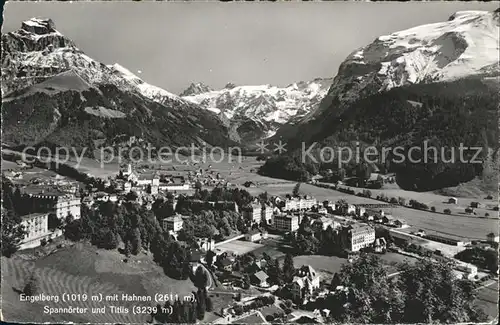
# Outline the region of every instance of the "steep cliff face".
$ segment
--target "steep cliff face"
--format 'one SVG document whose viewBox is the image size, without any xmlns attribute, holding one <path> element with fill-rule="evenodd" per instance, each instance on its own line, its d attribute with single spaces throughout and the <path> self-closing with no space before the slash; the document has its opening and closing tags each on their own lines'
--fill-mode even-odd
<svg viewBox="0 0 500 325">
<path fill-rule="evenodd" d="M 15 145 L 46 143 L 84 146 L 94 143 L 119 145 L 121 141 L 129 136 L 135 136 L 156 145 L 172 145 L 177 146 L 194 144 L 227 145 L 232 142 L 229 138 L 228 129 L 216 115 L 161 88 L 148 84 L 119 65 L 108 66 L 87 56 L 70 40 L 57 31 L 52 20 L 32 19 L 22 23 L 21 29 L 2 35 L 2 58 L 3 128 L 5 142 Z"/>
</svg>

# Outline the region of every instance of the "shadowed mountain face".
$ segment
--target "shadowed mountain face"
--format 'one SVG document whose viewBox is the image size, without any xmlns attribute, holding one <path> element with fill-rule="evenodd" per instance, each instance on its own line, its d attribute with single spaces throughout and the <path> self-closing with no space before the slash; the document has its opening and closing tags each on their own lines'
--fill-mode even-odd
<svg viewBox="0 0 500 325">
<path fill-rule="evenodd" d="M 2 35 L 3 142 L 12 145 L 30 145 L 43 143 L 78 147 L 102 145 L 118 145 L 129 137 L 134 136 L 155 146 L 174 146 L 210 144 L 224 146 L 235 143 L 229 139 L 228 129 L 215 114 L 162 89 L 148 84 L 118 65 L 107 66 L 87 56 L 70 40 L 57 31 L 52 20 L 32 19 L 23 23 L 20 30 Z"/>
</svg>

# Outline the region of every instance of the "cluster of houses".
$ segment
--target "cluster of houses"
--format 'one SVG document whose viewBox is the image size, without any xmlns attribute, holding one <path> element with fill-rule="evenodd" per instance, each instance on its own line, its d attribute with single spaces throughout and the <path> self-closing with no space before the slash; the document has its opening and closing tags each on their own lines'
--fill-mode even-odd
<svg viewBox="0 0 500 325">
<path fill-rule="evenodd" d="M 157 171 L 145 171 L 138 173 L 131 164 L 127 164 L 125 168 L 121 169 L 116 179 L 121 190 L 126 193 L 134 191 L 140 194 L 145 193 L 156 194 L 160 191 L 176 192 L 180 192 L 192 190 L 195 184 L 199 183 L 203 186 L 210 186 L 210 187 L 231 185 L 217 172 L 209 170 L 211 166 L 205 170 L 202 168 L 192 171 L 188 171 L 186 175 L 173 171 L 169 172 L 168 174 Z"/>
<path fill-rule="evenodd" d="M 126 169 L 121 169 L 116 179 L 121 189 L 125 194 L 131 191 L 135 191 L 138 195 L 142 195 L 144 193 L 157 194 L 161 191 L 168 191 L 173 192 L 191 190 L 191 182 L 182 176 L 161 174 L 156 171 L 152 172 L 139 173 L 133 169 L 131 164 L 128 164 Z"/>
<path fill-rule="evenodd" d="M 232 185 L 225 180 L 220 173 L 210 170 L 211 166 L 209 164 L 209 168 L 204 171 L 202 167 L 195 171 L 189 171 L 187 175 L 189 180 L 193 183 L 198 182 L 202 185 L 211 187 L 222 186 L 227 186 Z"/>
<path fill-rule="evenodd" d="M 330 201 L 318 202 L 315 198 L 308 196 L 292 196 L 288 195 L 284 197 L 274 197 L 267 204 L 255 201 L 247 207 L 243 207 L 241 214 L 252 224 L 263 225 L 279 233 L 292 233 L 298 230 L 303 217 L 306 213 L 310 216 L 311 228 L 317 230 L 331 227 L 345 234 L 347 245 L 354 252 L 375 243 L 374 229 L 365 224 L 345 225 L 343 221 L 331 215 L 335 212 L 346 215 L 355 215 L 366 221 L 380 222 L 388 225 L 401 226 L 400 221 L 393 218 L 382 211 L 374 212 L 368 209 L 350 204 L 340 205 Z M 163 190 L 174 192 L 190 188 L 191 182 L 181 176 L 161 175 L 157 172 L 149 173 L 137 173 L 129 163 L 125 168 L 120 171 L 115 181 L 120 185 L 121 191 L 120 195 L 99 191 L 91 193 L 81 198 L 71 193 L 59 191 L 45 191 L 38 184 L 30 194 L 33 204 L 32 212 L 37 215 L 26 217 L 26 223 L 36 225 L 27 227 L 34 230 L 27 237 L 23 247 L 40 245 L 40 240 L 51 235 L 46 226 L 49 213 L 54 213 L 61 219 L 70 213 L 75 218 L 79 218 L 81 204 L 91 207 L 96 202 L 114 202 L 121 203 L 124 199 L 122 195 L 134 190 L 137 194 L 136 202 L 151 209 L 153 203 Z M 184 220 L 189 217 L 176 214 L 161 221 L 163 228 L 176 238 L 178 232 L 182 229 Z M 234 208 L 227 208 L 239 212 L 241 208 L 234 202 L 208 202 L 192 200 L 191 204 L 211 205 L 207 208 L 217 209 L 222 204 L 226 209 L 229 204 Z M 267 232 L 261 229 L 253 229 L 243 236 L 248 241 L 255 242 L 266 238 Z M 200 169 L 188 178 L 197 177 L 205 173 Z M 220 179 L 220 175 L 215 175 L 213 179 Z M 200 247 L 213 245 L 206 243 Z M 174 198 L 174 209 L 177 202 Z"/>
<path fill-rule="evenodd" d="M 390 227 L 401 228 L 406 228 L 410 226 L 402 219 L 394 218 L 391 214 L 387 214 L 384 210 L 370 208 L 366 208 L 362 205 L 358 205 L 348 210 L 355 212 L 353 213 L 356 217 L 356 218 L 365 222 L 372 222 L 382 224 Z M 350 211 L 348 214 L 352 214 Z"/>
<path fill-rule="evenodd" d="M 292 280 L 288 283 L 284 284 L 284 288 L 289 295 L 294 298 L 297 302 L 304 303 L 310 298 L 314 291 L 320 288 L 321 275 L 309 265 L 304 265 L 296 270 Z M 249 268 L 250 274 L 249 278 L 252 285 L 261 288 L 269 288 L 271 284 L 269 282 L 269 276 L 266 272 L 267 261 L 262 258 L 253 261 Z M 234 268 L 236 257 L 232 252 L 225 252 L 219 255 L 218 254 L 214 264 L 220 272 L 224 272 L 229 278 L 231 283 L 235 280 L 242 281 L 242 276 L 239 272 L 235 272 Z"/>
<path fill-rule="evenodd" d="M 374 247 L 376 252 L 386 249 L 386 240 L 375 242 L 375 229 L 367 223 L 353 222 L 349 219 L 334 215 L 335 212 L 346 215 L 353 215 L 365 222 L 372 221 L 395 227 L 406 227 L 404 223 L 381 211 L 373 211 L 360 206 L 349 204 L 338 204 L 329 201 L 319 202 L 313 198 L 307 196 L 301 197 L 273 198 L 274 206 L 263 203 L 257 202 L 252 203 L 249 207 L 243 210 L 243 216 L 254 224 L 260 225 L 265 224 L 268 228 L 280 233 L 293 233 L 297 231 L 305 216 L 307 215 L 312 230 L 325 230 L 329 227 L 338 232 L 343 239 L 344 245 L 349 251 L 356 252 L 367 247 Z M 250 241 L 258 241 L 264 237 L 263 233 L 258 230 L 252 230 L 245 238 Z"/>
</svg>

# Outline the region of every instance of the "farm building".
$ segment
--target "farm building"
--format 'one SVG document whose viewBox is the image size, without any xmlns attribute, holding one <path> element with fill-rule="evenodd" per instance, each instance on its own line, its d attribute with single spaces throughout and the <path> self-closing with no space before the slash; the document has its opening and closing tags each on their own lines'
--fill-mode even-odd
<svg viewBox="0 0 500 325">
<path fill-rule="evenodd" d="M 470 243 L 471 242 L 466 242 L 457 238 L 447 237 L 439 235 L 433 234 L 428 234 L 423 237 L 426 239 L 444 243 L 449 245 L 460 246 L 465 246 L 465 245 Z"/>
<path fill-rule="evenodd" d="M 471 208 L 481 208 L 482 206 L 483 205 L 479 202 L 471 202 L 470 205 Z"/>
<path fill-rule="evenodd" d="M 451 197 L 450 199 L 449 197 L 448 203 L 451 204 L 458 204 L 458 202 L 457 198 Z"/>
<path fill-rule="evenodd" d="M 487 242 L 493 243 L 491 242 L 497 242 L 498 244 L 499 240 L 499 236 L 494 234 L 495 233 L 489 233 L 487 236 Z"/>
</svg>

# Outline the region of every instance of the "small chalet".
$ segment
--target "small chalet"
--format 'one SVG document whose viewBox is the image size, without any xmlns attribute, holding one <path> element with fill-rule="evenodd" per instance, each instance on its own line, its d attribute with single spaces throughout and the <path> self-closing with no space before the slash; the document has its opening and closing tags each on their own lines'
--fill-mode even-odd
<svg viewBox="0 0 500 325">
<path fill-rule="evenodd" d="M 382 222 L 385 224 L 390 225 L 394 225 L 395 221 L 394 217 L 390 215 L 384 215 L 382 218 Z"/>
<path fill-rule="evenodd" d="M 393 225 L 398 228 L 407 228 L 408 226 L 408 225 L 404 220 L 400 219 L 396 219 L 396 221 L 395 219 Z"/>
</svg>

